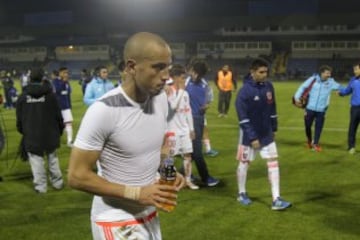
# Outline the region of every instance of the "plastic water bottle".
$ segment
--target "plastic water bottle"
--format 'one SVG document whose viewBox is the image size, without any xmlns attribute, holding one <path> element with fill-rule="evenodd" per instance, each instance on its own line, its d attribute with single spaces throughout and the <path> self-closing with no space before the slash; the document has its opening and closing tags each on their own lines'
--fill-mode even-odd
<svg viewBox="0 0 360 240">
<path fill-rule="evenodd" d="M 166 144 L 169 149 L 169 153 L 163 163 L 163 164 L 160 169 L 160 184 L 173 185 L 176 179 L 176 169 L 174 165 L 174 157 L 176 142 L 175 133 L 173 132 L 168 132 L 166 135 Z M 174 210 L 175 206 L 166 204 L 163 204 L 164 208 L 169 212 Z"/>
</svg>

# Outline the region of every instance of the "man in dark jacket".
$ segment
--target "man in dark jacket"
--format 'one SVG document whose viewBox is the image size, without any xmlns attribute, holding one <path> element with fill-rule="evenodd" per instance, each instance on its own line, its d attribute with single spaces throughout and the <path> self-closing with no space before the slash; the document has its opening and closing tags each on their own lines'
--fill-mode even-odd
<svg viewBox="0 0 360 240">
<path fill-rule="evenodd" d="M 33 179 L 35 191 L 39 193 L 45 193 L 47 190 L 47 176 L 45 168 L 43 155 L 46 154 L 50 173 L 50 182 L 55 189 L 59 189 L 63 188 L 63 181 L 56 150 L 60 144 L 60 139 L 64 126 L 60 108 L 56 97 L 52 90 L 48 85 L 43 83 L 43 77 L 44 73 L 42 69 L 36 69 L 31 72 L 30 79 L 30 83 L 25 91 L 20 96 L 16 107 L 17 129 L 23 136 L 25 150 L 28 154 L 34 180 Z"/>
<path fill-rule="evenodd" d="M 267 160 L 268 174 L 271 187 L 272 197 L 272 210 L 284 210 L 292 205 L 280 197 L 280 191 L 279 182 L 280 176 L 279 172 L 277 148 L 274 139 L 274 134 L 277 130 L 277 118 L 275 96 L 274 88 L 271 82 L 266 81 L 268 70 L 268 63 L 261 59 L 257 59 L 252 62 L 250 69 L 250 73 L 245 77 L 243 86 L 238 93 L 236 101 L 236 108 L 238 116 L 240 128 L 240 133 L 237 157 L 239 161 L 237 172 L 237 177 L 239 190 L 238 195 L 238 201 L 244 205 L 250 205 L 251 201 L 247 194 L 246 189 L 247 170 L 250 162 L 254 160 L 257 152 L 259 152 L 262 159 Z"/>
</svg>

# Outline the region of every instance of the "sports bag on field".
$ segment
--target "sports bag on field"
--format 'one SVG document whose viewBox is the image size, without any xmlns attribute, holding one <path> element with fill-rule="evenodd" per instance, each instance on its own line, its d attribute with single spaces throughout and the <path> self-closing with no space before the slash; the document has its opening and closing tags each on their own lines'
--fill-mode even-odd
<svg viewBox="0 0 360 240">
<path fill-rule="evenodd" d="M 300 108 L 305 108 L 307 105 L 309 98 L 309 94 L 316 80 L 316 78 L 314 78 L 308 87 L 306 87 L 300 97 L 300 99 L 299 99 L 301 104 L 299 105 L 296 104 L 294 96 L 292 98 L 292 104 L 297 107 Z"/>
</svg>

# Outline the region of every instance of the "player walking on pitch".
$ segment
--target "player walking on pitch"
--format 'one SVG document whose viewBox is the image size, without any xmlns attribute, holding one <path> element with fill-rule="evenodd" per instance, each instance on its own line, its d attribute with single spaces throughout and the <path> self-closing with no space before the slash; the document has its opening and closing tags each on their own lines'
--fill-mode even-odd
<svg viewBox="0 0 360 240">
<path fill-rule="evenodd" d="M 239 163 L 237 170 L 237 178 L 239 191 L 238 196 L 238 201 L 244 205 L 250 205 L 251 201 L 246 192 L 246 185 L 247 173 L 250 162 L 254 160 L 257 152 L 260 152 L 260 156 L 267 161 L 268 175 L 271 186 L 272 198 L 272 210 L 284 210 L 292 205 L 280 197 L 280 189 L 279 185 L 280 179 L 277 149 L 274 139 L 274 134 L 277 130 L 277 121 L 275 97 L 273 85 L 266 80 L 268 72 L 268 63 L 261 59 L 257 59 L 252 62 L 250 69 L 250 73 L 245 77 L 243 86 L 238 93 L 236 101 L 236 109 L 238 116 L 240 128 L 239 147 L 238 145 L 237 159 Z"/>
</svg>

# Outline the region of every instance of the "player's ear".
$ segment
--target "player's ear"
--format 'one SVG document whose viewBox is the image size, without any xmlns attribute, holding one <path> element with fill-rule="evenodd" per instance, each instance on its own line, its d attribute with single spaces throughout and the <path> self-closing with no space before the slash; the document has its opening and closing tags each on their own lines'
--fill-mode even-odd
<svg viewBox="0 0 360 240">
<path fill-rule="evenodd" d="M 136 61 L 134 59 L 130 59 L 126 61 L 126 71 L 130 73 L 132 73 L 135 71 Z"/>
</svg>

